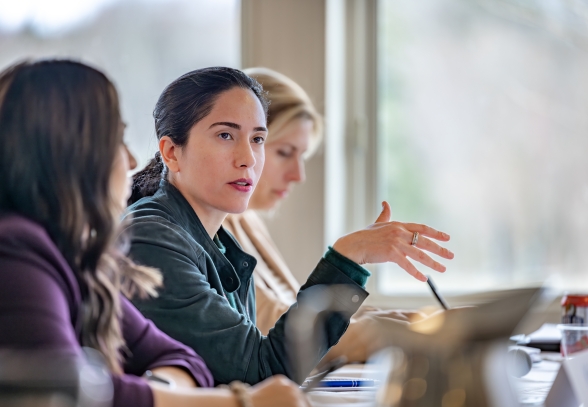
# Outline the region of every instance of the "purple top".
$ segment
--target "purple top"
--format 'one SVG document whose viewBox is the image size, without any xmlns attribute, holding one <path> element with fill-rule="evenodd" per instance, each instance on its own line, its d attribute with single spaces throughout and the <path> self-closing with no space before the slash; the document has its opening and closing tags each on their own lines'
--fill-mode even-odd
<svg viewBox="0 0 588 407">
<path fill-rule="evenodd" d="M 79 314 L 82 300 L 79 286 L 72 270 L 44 229 L 39 225 L 23 217 L 15 215 L 5 215 L 0 218 L 0 348 L 50 350 L 62 353 L 81 354 Z M 147 382 L 139 377 L 147 370 L 162 366 L 178 366 L 189 372 L 201 387 L 213 387 L 213 379 L 203 360 L 194 351 L 164 334 L 150 321 L 143 317 L 126 298 L 122 298 L 122 331 L 129 351 L 123 366 L 125 374 L 112 376 L 114 388 L 113 407 L 133 406 L 148 407 L 153 405 L 152 392 Z"/>
</svg>

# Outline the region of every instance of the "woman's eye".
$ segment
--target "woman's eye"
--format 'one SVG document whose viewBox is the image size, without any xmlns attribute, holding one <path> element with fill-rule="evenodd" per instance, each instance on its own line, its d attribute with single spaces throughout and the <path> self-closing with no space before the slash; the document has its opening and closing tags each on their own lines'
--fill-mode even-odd
<svg viewBox="0 0 588 407">
<path fill-rule="evenodd" d="M 233 139 L 230 133 L 224 132 L 218 135 L 221 139 L 228 140 L 229 140 Z"/>
<path fill-rule="evenodd" d="M 253 142 L 256 144 L 263 144 L 265 141 L 264 137 L 258 136 L 253 138 Z"/>
<path fill-rule="evenodd" d="M 283 156 L 281 157 L 289 158 L 291 156 L 291 152 L 282 150 L 277 150 L 278 155 Z"/>
</svg>

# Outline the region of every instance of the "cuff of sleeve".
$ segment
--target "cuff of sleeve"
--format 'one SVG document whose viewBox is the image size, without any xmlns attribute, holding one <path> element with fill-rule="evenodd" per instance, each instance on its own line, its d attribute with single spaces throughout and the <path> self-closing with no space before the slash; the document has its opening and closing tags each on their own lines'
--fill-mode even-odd
<svg viewBox="0 0 588 407">
<path fill-rule="evenodd" d="M 368 278 L 371 274 L 368 270 L 344 256 L 330 246 L 324 256 L 324 259 L 344 273 L 356 283 L 364 289 Z"/>
<path fill-rule="evenodd" d="M 131 405 L 136 406 L 141 406 L 150 407 L 154 406 L 154 400 L 152 390 L 148 383 L 144 379 L 131 375 L 124 374 L 122 375 L 111 375 L 112 379 L 114 392 L 113 396 L 112 407 L 126 407 Z"/>
</svg>

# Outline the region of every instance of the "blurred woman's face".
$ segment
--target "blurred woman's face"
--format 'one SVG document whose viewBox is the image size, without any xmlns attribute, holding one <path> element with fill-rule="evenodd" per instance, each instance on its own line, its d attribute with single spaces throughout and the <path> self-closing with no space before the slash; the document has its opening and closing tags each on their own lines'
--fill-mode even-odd
<svg viewBox="0 0 588 407">
<path fill-rule="evenodd" d="M 117 151 L 110 180 L 111 197 L 117 207 L 117 211 L 123 212 L 126 207 L 131 191 L 131 181 L 127 174 L 128 171 L 136 168 L 137 164 L 135 158 L 124 143 L 121 143 Z"/>
<path fill-rule="evenodd" d="M 250 209 L 268 210 L 272 209 L 281 201 L 287 197 L 292 188 L 294 183 L 303 182 L 305 178 L 304 155 L 308 149 L 314 125 L 313 121 L 306 118 L 293 120 L 276 133 L 270 135 L 265 149 L 266 159 L 264 168 L 259 182 L 254 192 L 249 205 Z"/>
<path fill-rule="evenodd" d="M 220 216 L 224 217 L 228 213 L 240 213 L 246 210 L 250 198 L 262 172 L 264 161 L 264 143 L 267 136 L 266 121 L 264 110 L 259 100 L 251 90 L 236 87 L 220 94 L 217 98 L 210 113 L 191 128 L 187 144 L 181 148 L 176 148 L 177 167 L 170 167 L 170 179 L 188 201 L 205 224 L 207 219 L 216 219 Z"/>
</svg>

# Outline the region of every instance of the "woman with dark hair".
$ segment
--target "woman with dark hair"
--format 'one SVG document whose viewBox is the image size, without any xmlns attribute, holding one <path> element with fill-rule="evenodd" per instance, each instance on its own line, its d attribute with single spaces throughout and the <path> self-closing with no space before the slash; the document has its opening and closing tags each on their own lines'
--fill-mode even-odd
<svg viewBox="0 0 588 407">
<path fill-rule="evenodd" d="M 117 93 L 111 82 L 100 72 L 83 64 L 70 61 L 50 60 L 20 63 L 0 73 L 0 170 L 2 177 L 0 198 L 0 349 L 44 350 L 56 355 L 81 355 L 81 346 L 97 349 L 103 356 L 113 379 L 113 406 L 176 406 L 193 405 L 236 406 L 250 398 L 257 407 L 273 402 L 295 406 L 306 404 L 296 386 L 284 378 L 266 382 L 249 390 L 234 386 L 236 395 L 229 390 L 182 389 L 185 387 L 212 387 L 213 379 L 203 360 L 192 350 L 164 334 L 138 312 L 122 294 L 145 297 L 154 293 L 162 278 L 156 269 L 135 265 L 124 255 L 116 237 L 119 233 L 119 220 L 129 195 L 129 184 L 125 173 L 136 164 L 123 143 L 124 126 L 120 117 Z M 152 376 L 177 384 L 174 388 L 140 378 L 149 369 Z"/>
<path fill-rule="evenodd" d="M 265 144 L 265 163 L 261 177 L 249 201 L 248 210 L 240 214 L 229 214 L 222 226 L 233 235 L 245 251 L 256 258 L 257 264 L 253 273 L 256 296 L 256 325 L 265 336 L 276 322 L 296 301 L 296 294 L 301 286 L 292 273 L 273 240 L 260 214 L 273 211 L 285 200 L 295 184 L 305 182 L 305 161 L 316 151 L 322 140 L 322 118 L 315 108 L 308 94 L 293 80 L 278 72 L 262 67 L 245 69 L 245 73 L 260 82 L 270 101 L 267 126 L 271 136 Z M 365 362 L 373 350 L 377 349 L 376 338 L 366 337 L 365 333 L 375 316 L 390 317 L 407 321 L 421 318 L 421 313 L 401 310 L 381 310 L 369 306 L 363 307 L 354 315 L 346 332 L 338 343 L 331 348 L 319 364 L 323 365 L 343 355 L 350 361 Z"/>
<path fill-rule="evenodd" d="M 239 70 L 218 67 L 191 71 L 168 85 L 158 100 L 154 112 L 156 134 L 159 140 L 159 152 L 146 169 L 135 176 L 133 202 L 128 211 L 131 217 L 131 257 L 140 264 L 161 269 L 164 279 L 164 287 L 157 298 L 135 301 L 138 309 L 167 333 L 197 351 L 208 362 L 216 382 L 225 383 L 238 380 L 253 384 L 275 374 L 283 374 L 300 383 L 344 333 L 352 316 L 368 295 L 364 289 L 369 273 L 360 263 L 393 261 L 421 280 L 427 280 L 404 256 L 408 255 L 438 271 L 445 271 L 444 267 L 407 242 L 419 243 L 419 247 L 449 259 L 453 255 L 426 237 L 447 241 L 450 236 L 423 225 L 389 222 L 390 210 L 387 202 L 375 223 L 362 230 L 340 238 L 325 254 L 298 293 L 296 302 L 277 322 L 265 337 L 255 326 L 255 295 L 251 276 L 256 264 L 255 258 L 242 250 L 233 237 L 220 226 L 227 214 L 243 212 L 260 177 L 265 157 L 263 144 L 267 136 L 267 102 L 260 84 Z M 318 315 L 300 314 L 325 307 Z M 309 340 L 301 345 L 302 337 L 292 338 L 305 333 Z"/>
</svg>

